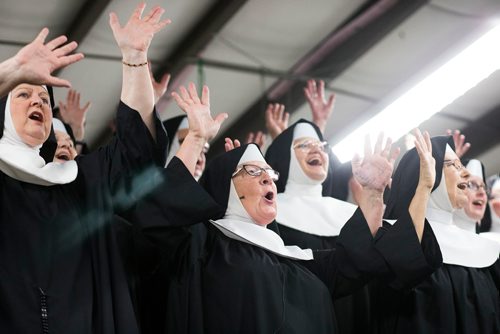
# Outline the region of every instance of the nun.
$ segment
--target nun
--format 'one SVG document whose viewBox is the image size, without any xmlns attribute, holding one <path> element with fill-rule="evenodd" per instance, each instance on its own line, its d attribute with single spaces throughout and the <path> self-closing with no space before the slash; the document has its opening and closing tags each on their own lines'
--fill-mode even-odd
<svg viewBox="0 0 500 334">
<path fill-rule="evenodd" d="M 292 125 L 278 136 L 269 147 L 266 153 L 266 159 L 280 174 L 280 179 L 276 182 L 278 194 L 277 199 L 278 213 L 276 217 L 281 237 L 287 245 L 297 245 L 302 248 L 309 248 L 317 250 L 326 249 L 334 249 L 336 239 L 345 223 L 351 218 L 357 207 L 352 204 L 324 195 L 325 189 L 332 183 L 324 179 L 333 180 L 330 158 L 331 152 L 319 129 L 315 124 L 302 119 Z M 339 333 L 367 333 L 370 329 L 369 295 L 367 287 L 351 295 L 336 300 L 334 305 L 337 318 Z"/>
<path fill-rule="evenodd" d="M 490 214 L 490 224 L 489 229 L 485 229 L 481 231 L 480 235 L 482 236 L 500 243 L 500 178 L 497 176 L 492 183 L 490 193 L 488 207 Z"/>
<path fill-rule="evenodd" d="M 124 59 L 122 96 L 118 111 L 118 134 L 110 144 L 89 155 L 70 161 L 46 163 L 40 155 L 40 149 L 52 131 L 52 107 L 47 87 L 20 83 L 0 102 L 0 190 L 0 296 L 0 333 L 139 333 L 115 241 L 109 225 L 113 212 L 125 206 L 112 195 L 120 191 L 124 195 L 128 195 L 125 181 L 154 161 L 162 165 L 166 139 L 162 131 L 163 127 L 154 114 L 152 89 L 147 67 L 132 67 L 128 65 L 147 58 L 147 48 L 138 52 L 127 41 L 141 41 L 148 46 L 155 32 L 165 26 L 166 22 L 158 22 L 164 10 L 158 7 L 152 10 L 145 21 L 140 18 L 145 5 L 138 5 L 126 28 L 120 28 L 115 14 L 110 17 Z M 131 33 L 139 35 L 129 40 Z"/>
<path fill-rule="evenodd" d="M 77 156 L 77 152 L 75 148 L 75 142 L 72 136 L 68 132 L 67 128 L 62 121 L 53 117 L 52 124 L 54 130 L 55 138 L 57 142 L 57 148 L 54 155 L 54 162 L 62 163 L 66 161 L 74 160 Z"/>
<path fill-rule="evenodd" d="M 471 159 L 465 164 L 466 168 L 469 173 L 469 178 L 467 190 L 467 202 L 463 208 L 455 210 L 453 220 L 456 226 L 470 232 L 475 233 L 478 231 L 483 223 L 483 219 L 489 217 L 487 196 L 484 172 L 484 168 L 481 162 L 476 159 Z"/>
<path fill-rule="evenodd" d="M 172 258 L 180 281 L 184 280 L 189 287 L 173 318 L 169 316 L 170 331 L 177 333 L 292 333 L 336 333 L 332 298 L 348 294 L 366 283 L 374 272 L 383 273 L 390 282 L 407 282 L 410 276 L 414 278 L 415 270 L 425 273 L 427 264 L 413 223 L 403 226 L 395 236 L 392 230 L 380 230 L 380 237 L 374 240 L 365 217 L 373 214 L 369 208 L 365 211 L 357 210 L 339 235 L 335 250 L 314 250 L 285 245 L 274 223 L 277 212 L 275 181 L 280 175 L 269 166 L 255 144 L 247 144 L 220 155 L 212 160 L 200 181 L 205 191 L 196 182 L 189 170 L 194 170 L 197 152 L 186 150 L 186 156 L 179 151 L 166 168 L 168 189 L 178 194 L 176 198 L 165 196 L 161 189 L 150 194 L 136 206 L 148 214 L 138 218 L 145 234 L 164 249 L 163 253 Z M 194 267 L 186 264 L 194 259 L 189 254 L 191 238 L 180 237 L 188 225 L 206 220 L 207 238 Z M 167 200 L 180 202 L 175 206 L 183 205 L 191 217 L 182 217 L 181 210 L 170 209 Z M 404 263 L 409 259 L 399 255 L 409 248 L 413 249 L 412 267 Z M 394 239 L 409 236 L 401 244 L 393 245 Z M 366 167 L 366 171 L 379 175 L 377 170 Z M 217 205 L 207 206 L 212 197 Z M 434 255 L 440 251 L 435 248 L 429 252 Z M 374 177 L 365 179 L 387 182 Z M 400 254 L 394 254 L 394 248 L 400 249 Z M 192 162 L 185 162 L 190 154 Z M 375 212 L 375 217 L 384 210 Z"/>
<path fill-rule="evenodd" d="M 395 291 L 383 283 L 379 284 L 374 296 L 375 333 L 420 333 L 424 334 L 443 333 L 456 333 L 469 334 L 474 333 L 491 334 L 500 332 L 500 324 L 498 266 L 499 245 L 458 227 L 453 220 L 454 211 L 463 207 L 467 202 L 467 185 L 469 173 L 462 164 L 453 150 L 454 145 L 451 137 L 432 137 L 432 156 L 435 161 L 435 180 L 429 189 L 430 195 L 425 216 L 436 236 L 443 259 L 443 266 L 436 269 L 429 277 L 412 289 L 402 292 Z M 393 177 L 392 188 L 387 201 L 386 218 L 397 219 L 408 210 L 410 199 L 418 188 L 417 183 L 420 168 L 416 149 L 412 149 L 403 156 Z"/>
</svg>

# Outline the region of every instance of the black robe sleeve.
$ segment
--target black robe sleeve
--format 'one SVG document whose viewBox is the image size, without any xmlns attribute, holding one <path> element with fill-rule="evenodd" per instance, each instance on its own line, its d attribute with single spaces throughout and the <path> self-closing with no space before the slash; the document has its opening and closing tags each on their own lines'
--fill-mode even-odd
<svg viewBox="0 0 500 334">
<path fill-rule="evenodd" d="M 376 247 L 387 263 L 393 275 L 392 280 L 386 282 L 395 290 L 412 288 L 432 274 L 438 268 L 442 265 L 442 255 L 438 243 L 428 222 L 425 221 L 424 231 L 421 242 L 419 242 L 410 214 L 407 211 L 406 214 L 399 218 L 394 225 L 385 224 L 378 232 L 375 238 Z"/>
</svg>

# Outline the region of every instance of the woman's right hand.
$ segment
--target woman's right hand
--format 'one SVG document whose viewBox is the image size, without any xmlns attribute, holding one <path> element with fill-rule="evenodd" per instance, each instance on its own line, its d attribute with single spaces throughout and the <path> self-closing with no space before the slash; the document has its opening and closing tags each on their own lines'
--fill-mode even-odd
<svg viewBox="0 0 500 334">
<path fill-rule="evenodd" d="M 188 86 L 188 89 L 182 86 L 179 87 L 179 94 L 173 91 L 172 95 L 179 107 L 187 114 L 189 125 L 189 133 L 195 137 L 204 140 L 203 143 L 210 141 L 218 132 L 222 123 L 227 119 L 228 115 L 225 113 L 219 114 L 214 118 L 211 116 L 210 105 L 209 90 L 207 86 L 203 86 L 201 100 L 198 96 L 195 84 L 191 82 Z"/>
<path fill-rule="evenodd" d="M 147 61 L 147 51 L 155 34 L 171 22 L 171 19 L 160 20 L 165 10 L 159 6 L 154 6 L 147 15 L 141 18 L 143 12 L 146 6 L 146 3 L 140 3 L 135 9 L 127 23 L 122 28 L 115 12 L 110 13 L 110 18 L 109 23 L 116 41 L 122 53 L 123 61 L 134 64 L 142 63 Z"/>
</svg>

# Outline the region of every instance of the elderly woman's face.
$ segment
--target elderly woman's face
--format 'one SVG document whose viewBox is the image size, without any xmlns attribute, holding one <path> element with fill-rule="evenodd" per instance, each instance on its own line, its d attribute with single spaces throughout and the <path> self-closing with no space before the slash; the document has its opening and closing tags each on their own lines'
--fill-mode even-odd
<svg viewBox="0 0 500 334">
<path fill-rule="evenodd" d="M 277 189 L 272 179 L 266 172 L 262 172 L 260 176 L 254 176 L 250 175 L 243 169 L 232 178 L 237 193 L 244 208 L 253 220 L 258 224 L 264 226 L 272 222 L 275 218 L 277 213 L 276 204 L 276 199 Z M 244 165 L 254 165 L 263 168 L 271 168 L 265 162 L 259 161 L 249 162 Z"/>
<path fill-rule="evenodd" d="M 487 199 L 487 195 L 485 189 L 485 185 L 481 177 L 474 175 L 470 175 L 469 181 L 474 187 L 467 189 L 468 203 L 464 206 L 464 210 L 468 217 L 476 221 L 480 221 L 483 217 L 486 209 Z"/>
<path fill-rule="evenodd" d="M 496 216 L 500 217 L 500 187 L 497 186 L 493 188 L 491 192 L 491 198 L 490 203 Z"/>
<path fill-rule="evenodd" d="M 299 163 L 304 173 L 311 179 L 319 181 L 324 181 L 327 176 L 329 159 L 327 154 L 324 150 L 324 146 L 321 145 L 321 142 L 314 138 L 306 137 L 301 137 L 293 141 L 294 152 Z"/>
<path fill-rule="evenodd" d="M 55 134 L 57 141 L 57 149 L 55 153 L 53 161 L 62 163 L 66 161 L 74 160 L 77 155 L 77 153 L 74 147 L 73 142 L 68 134 L 61 131 L 55 130 Z"/>
<path fill-rule="evenodd" d="M 52 113 L 49 94 L 45 88 L 41 86 L 25 84 L 19 84 L 11 93 L 11 111 L 12 119 L 16 132 L 24 143 L 32 147 L 43 144 L 49 136 L 52 122 Z"/>
<path fill-rule="evenodd" d="M 466 206 L 468 201 L 467 192 L 467 182 L 470 175 L 466 168 L 461 164 L 460 160 L 457 155 L 453 152 L 446 152 L 444 159 L 443 171 L 445 178 L 446 182 L 446 186 L 449 198 L 453 208 L 462 208 Z"/>
</svg>

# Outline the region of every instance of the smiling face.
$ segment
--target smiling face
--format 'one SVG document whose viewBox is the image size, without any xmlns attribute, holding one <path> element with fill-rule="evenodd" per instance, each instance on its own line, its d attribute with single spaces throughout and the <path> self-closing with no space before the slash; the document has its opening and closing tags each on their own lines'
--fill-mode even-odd
<svg viewBox="0 0 500 334">
<path fill-rule="evenodd" d="M 478 189 L 467 189 L 468 203 L 464 206 L 464 210 L 468 217 L 476 221 L 480 221 L 483 217 L 486 209 L 487 199 L 487 195 L 485 190 L 485 186 L 482 178 L 476 175 L 470 175 L 469 180 L 470 183 L 477 186 L 473 187 Z"/>
<path fill-rule="evenodd" d="M 323 181 L 326 179 L 328 171 L 328 165 L 329 161 L 327 153 L 325 152 L 321 143 L 318 139 L 309 137 L 302 137 L 294 140 L 293 144 L 295 155 L 300 166 L 304 173 L 310 178 L 317 181 Z"/>
<path fill-rule="evenodd" d="M 464 208 L 467 204 L 468 200 L 467 193 L 467 182 L 470 176 L 469 172 L 467 170 L 461 163 L 459 159 L 455 153 L 446 151 L 444 159 L 443 171 L 445 178 L 446 182 L 446 186 L 449 198 L 453 208 Z"/>
<path fill-rule="evenodd" d="M 251 218 L 259 225 L 265 226 L 270 223 L 275 219 L 277 213 L 276 204 L 276 197 L 277 191 L 276 186 L 270 176 L 266 172 L 262 172 L 260 176 L 250 176 L 243 168 L 232 179 L 237 193 L 244 208 Z M 259 161 L 251 161 L 244 164 L 254 165 L 263 168 L 270 168 L 265 162 Z"/>
<path fill-rule="evenodd" d="M 18 135 L 24 143 L 32 147 L 43 144 L 50 134 L 52 119 L 52 113 L 49 94 L 45 88 L 41 86 L 25 84 L 19 84 L 11 93 L 11 101 L 10 105 L 12 120 L 16 131 Z"/>
<path fill-rule="evenodd" d="M 55 130 L 55 134 L 57 141 L 57 149 L 54 156 L 54 162 L 59 162 L 61 163 L 67 161 L 74 160 L 77 155 L 77 153 L 74 147 L 73 142 L 68 134 L 61 131 Z"/>
<path fill-rule="evenodd" d="M 496 182 L 492 188 L 490 197 L 491 195 L 490 203 L 493 210 L 497 217 L 500 217 L 500 185 L 497 183 L 500 182 L 500 181 L 496 181 Z"/>
</svg>

